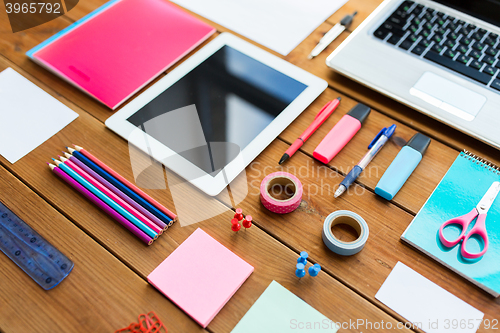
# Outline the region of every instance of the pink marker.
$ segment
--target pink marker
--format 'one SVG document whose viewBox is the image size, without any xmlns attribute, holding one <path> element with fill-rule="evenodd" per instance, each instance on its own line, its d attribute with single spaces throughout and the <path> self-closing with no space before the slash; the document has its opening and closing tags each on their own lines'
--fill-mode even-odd
<svg viewBox="0 0 500 333">
<path fill-rule="evenodd" d="M 345 115 L 341 119 L 324 138 L 316 148 L 313 153 L 314 158 L 326 164 L 330 162 L 344 147 L 354 136 L 359 130 L 370 113 L 370 108 L 363 104 L 359 103 L 354 107 Z"/>
</svg>

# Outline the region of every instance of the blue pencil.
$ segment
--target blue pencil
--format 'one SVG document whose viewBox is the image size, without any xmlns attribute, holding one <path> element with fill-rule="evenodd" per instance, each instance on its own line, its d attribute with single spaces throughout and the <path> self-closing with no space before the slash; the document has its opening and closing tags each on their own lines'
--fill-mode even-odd
<svg viewBox="0 0 500 333">
<path fill-rule="evenodd" d="M 152 238 L 155 238 L 159 235 L 156 233 L 148 226 L 131 214 L 122 207 L 112 200 L 106 195 L 77 173 L 70 168 L 65 164 L 55 159 L 53 159 L 57 166 L 67 174 L 104 202 L 131 222 Z"/>
<path fill-rule="evenodd" d="M 105 179 L 123 192 L 146 209 L 156 216 L 168 225 L 171 223 L 172 219 L 152 205 L 121 182 L 96 164 L 81 153 L 75 150 L 76 151 L 72 151 L 72 155 L 93 170 Z"/>
</svg>

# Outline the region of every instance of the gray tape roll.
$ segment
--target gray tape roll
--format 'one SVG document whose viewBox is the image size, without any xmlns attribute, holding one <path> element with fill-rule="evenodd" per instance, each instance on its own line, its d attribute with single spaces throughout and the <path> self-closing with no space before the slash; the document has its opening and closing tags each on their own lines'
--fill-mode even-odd
<svg viewBox="0 0 500 333">
<path fill-rule="evenodd" d="M 365 220 L 357 214 L 353 212 L 345 210 L 340 210 L 330 214 L 325 220 L 323 228 L 322 237 L 325 244 L 330 250 L 337 254 L 347 256 L 355 254 L 362 250 L 369 236 L 369 229 Z M 349 242 L 345 242 L 338 239 L 332 234 L 332 226 L 337 225 L 338 224 L 346 224 L 352 226 L 358 233 L 359 237 L 355 241 Z"/>
</svg>

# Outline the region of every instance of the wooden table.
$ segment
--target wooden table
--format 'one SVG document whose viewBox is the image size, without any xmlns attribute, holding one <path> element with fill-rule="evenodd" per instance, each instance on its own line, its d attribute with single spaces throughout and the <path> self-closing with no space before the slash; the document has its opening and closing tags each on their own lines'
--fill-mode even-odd
<svg viewBox="0 0 500 333">
<path fill-rule="evenodd" d="M 75 262 L 74 270 L 62 284 L 50 291 L 45 292 L 4 255 L 0 255 L 0 332 L 112 332 L 134 321 L 138 314 L 154 310 L 172 332 L 230 332 L 272 280 L 276 280 L 333 321 L 345 323 L 361 320 L 396 324 L 405 320 L 374 298 L 375 294 L 396 263 L 400 261 L 485 313 L 485 319 L 500 319 L 500 302 L 430 258 L 399 241 L 401 235 L 462 149 L 466 149 L 500 164 L 498 151 L 449 127 L 406 107 L 331 71 L 325 66 L 325 59 L 350 33 L 345 31 L 325 52 L 313 60 L 307 60 L 307 55 L 323 34 L 346 14 L 358 11 L 351 29 L 355 29 L 381 1 L 377 0 L 351 0 L 318 28 L 284 59 L 328 81 L 330 87 L 263 152 L 247 170 L 250 193 L 239 206 L 254 217 L 254 228 L 236 235 L 230 230 L 230 221 L 234 211 L 226 197 L 204 200 L 194 188 L 185 193 L 186 199 L 196 201 L 196 206 L 205 209 L 227 209 L 225 213 L 200 223 L 185 227 L 175 224 L 150 247 L 145 246 L 130 233 L 51 173 L 44 163 L 59 154 L 63 147 L 75 143 L 83 146 L 129 179 L 133 180 L 127 142 L 105 128 L 104 122 L 113 112 L 28 59 L 25 52 L 103 4 L 107 0 L 83 0 L 65 16 L 24 32 L 12 33 L 4 9 L 0 10 L 0 71 L 10 66 L 81 115 L 75 121 L 25 157 L 13 165 L 0 156 L 0 200 Z M 254 272 L 205 330 L 146 282 L 146 276 L 199 226 L 256 268 Z M 254 187 L 270 172 L 282 170 L 276 163 L 287 147 L 308 125 L 325 101 L 342 96 L 341 106 L 282 169 L 297 173 L 304 186 L 304 198 L 298 210 L 284 216 L 272 214 L 261 205 Z M 321 229 L 326 215 L 340 209 L 354 210 L 366 218 L 370 228 L 370 237 L 363 251 L 353 257 L 341 257 L 330 252 L 321 241 Z M 388 202 L 374 195 L 374 186 L 403 144 L 418 130 L 434 139 L 422 162 L 394 200 Z M 323 165 L 312 158 L 313 149 L 340 118 L 358 102 L 362 102 L 372 107 L 372 113 L 359 133 L 331 163 Z M 358 195 L 346 195 L 334 200 L 333 193 L 345 174 L 366 151 L 366 146 L 380 129 L 394 122 L 398 126 L 396 135 L 374 160 L 368 172 L 363 173 L 353 190 Z M 298 253 L 303 250 L 309 251 L 311 262 L 320 263 L 323 268 L 318 277 L 298 280 L 293 273 Z M 175 208 L 169 190 L 146 190 L 149 194 L 169 208 Z M 361 332 L 378 331 L 362 325 L 345 327 L 341 332 Z M 210 21 L 221 33 L 226 29 Z M 489 331 L 482 327 L 479 332 Z"/>
</svg>

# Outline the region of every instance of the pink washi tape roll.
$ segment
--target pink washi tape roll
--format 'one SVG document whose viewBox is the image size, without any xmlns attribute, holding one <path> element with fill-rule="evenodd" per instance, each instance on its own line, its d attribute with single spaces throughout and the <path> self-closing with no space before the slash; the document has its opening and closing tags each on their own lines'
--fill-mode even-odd
<svg viewBox="0 0 500 333">
<path fill-rule="evenodd" d="M 301 183 L 298 178 L 291 174 L 286 172 L 275 172 L 265 177 L 262 182 L 260 188 L 260 198 L 263 205 L 272 212 L 280 214 L 284 214 L 292 212 L 299 206 L 302 199 L 303 188 Z M 290 198 L 283 200 L 276 199 L 270 195 L 270 190 L 276 185 L 281 185 L 281 191 L 291 196 Z"/>
</svg>

